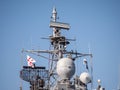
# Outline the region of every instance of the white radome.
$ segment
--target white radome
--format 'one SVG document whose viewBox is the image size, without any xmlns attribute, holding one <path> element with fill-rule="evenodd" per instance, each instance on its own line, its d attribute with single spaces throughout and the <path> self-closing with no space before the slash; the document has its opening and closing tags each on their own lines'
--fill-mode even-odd
<svg viewBox="0 0 120 90">
<path fill-rule="evenodd" d="M 89 73 L 85 72 L 83 72 L 80 76 L 80 78 L 79 78 L 82 83 L 87 84 L 91 81 L 91 77 Z"/>
<path fill-rule="evenodd" d="M 69 79 L 74 75 L 75 71 L 75 65 L 73 60 L 69 58 L 64 58 L 60 59 L 57 63 L 57 70 L 56 68 L 57 72 L 58 76 L 59 75 L 61 79 Z"/>
</svg>

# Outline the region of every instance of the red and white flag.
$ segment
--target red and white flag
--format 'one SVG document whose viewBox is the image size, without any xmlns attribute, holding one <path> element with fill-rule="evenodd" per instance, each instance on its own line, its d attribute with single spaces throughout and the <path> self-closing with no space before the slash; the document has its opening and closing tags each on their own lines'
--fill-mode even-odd
<svg viewBox="0 0 120 90">
<path fill-rule="evenodd" d="M 32 64 L 36 62 L 36 61 L 28 55 L 27 54 L 27 58 L 28 66 L 33 67 L 34 67 L 34 64 Z"/>
</svg>

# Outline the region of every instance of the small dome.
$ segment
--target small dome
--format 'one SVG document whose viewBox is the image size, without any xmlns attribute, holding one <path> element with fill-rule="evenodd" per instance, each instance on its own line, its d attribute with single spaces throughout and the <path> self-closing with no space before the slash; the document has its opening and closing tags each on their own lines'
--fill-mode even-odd
<svg viewBox="0 0 120 90">
<path fill-rule="evenodd" d="M 80 76 L 80 78 L 79 78 L 82 83 L 86 84 L 90 83 L 91 79 L 91 77 L 89 73 L 85 72 L 83 72 Z"/>
</svg>

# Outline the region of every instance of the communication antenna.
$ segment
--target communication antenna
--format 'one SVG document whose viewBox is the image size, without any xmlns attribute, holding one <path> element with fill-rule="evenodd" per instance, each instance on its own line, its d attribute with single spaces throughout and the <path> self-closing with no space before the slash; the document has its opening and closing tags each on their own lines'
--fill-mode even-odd
<svg viewBox="0 0 120 90">
<path fill-rule="evenodd" d="M 93 66 L 92 55 L 90 57 L 90 63 L 91 75 L 91 90 L 93 89 Z M 88 44 L 89 55 L 90 54 L 91 54 L 90 44 Z"/>
<path fill-rule="evenodd" d="M 83 64 L 84 64 L 87 71 L 89 71 L 87 59 L 85 57 L 83 60 Z"/>
</svg>

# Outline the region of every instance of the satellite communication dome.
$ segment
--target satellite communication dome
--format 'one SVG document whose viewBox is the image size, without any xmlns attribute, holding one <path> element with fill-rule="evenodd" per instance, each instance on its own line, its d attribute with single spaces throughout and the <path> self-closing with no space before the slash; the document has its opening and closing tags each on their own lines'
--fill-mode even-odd
<svg viewBox="0 0 120 90">
<path fill-rule="evenodd" d="M 82 83 L 86 84 L 90 83 L 91 79 L 90 74 L 86 72 L 83 72 L 80 76 L 80 78 L 79 78 Z"/>
<path fill-rule="evenodd" d="M 57 72 L 58 76 L 59 75 L 61 79 L 69 79 L 74 75 L 75 71 L 75 65 L 73 60 L 69 58 L 64 58 L 60 59 L 57 63 L 57 70 L 56 68 Z"/>
</svg>

